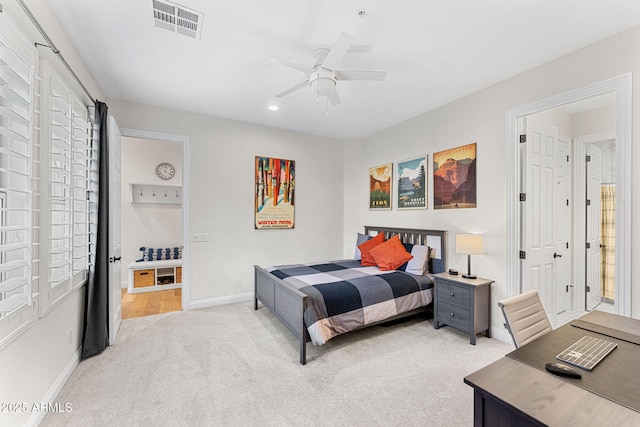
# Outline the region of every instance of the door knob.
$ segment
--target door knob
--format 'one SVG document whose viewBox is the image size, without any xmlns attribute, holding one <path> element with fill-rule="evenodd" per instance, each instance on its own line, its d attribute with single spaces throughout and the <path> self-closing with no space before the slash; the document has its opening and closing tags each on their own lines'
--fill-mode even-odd
<svg viewBox="0 0 640 427">
<path fill-rule="evenodd" d="M 559 258 L 563 256 L 562 255 L 557 253 L 554 253 L 553 257 L 555 258 Z"/>
</svg>

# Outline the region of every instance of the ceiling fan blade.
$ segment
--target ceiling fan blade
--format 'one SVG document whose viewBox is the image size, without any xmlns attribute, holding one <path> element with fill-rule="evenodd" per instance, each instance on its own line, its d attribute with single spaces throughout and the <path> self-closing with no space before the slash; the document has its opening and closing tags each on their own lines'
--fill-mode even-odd
<svg viewBox="0 0 640 427">
<path fill-rule="evenodd" d="M 386 71 L 361 71 L 343 70 L 335 71 L 335 73 L 337 80 L 357 80 L 376 81 L 380 81 L 385 80 L 386 76 Z"/>
<path fill-rule="evenodd" d="M 312 73 L 313 69 L 308 67 L 305 67 L 299 64 L 282 59 L 273 57 L 267 57 L 266 60 L 274 64 L 279 65 L 280 65 L 298 70 L 303 72 L 306 74 Z"/>
<path fill-rule="evenodd" d="M 332 70 L 336 68 L 353 43 L 354 37 L 346 33 L 341 33 L 340 35 L 326 57 L 322 64 L 323 67 Z"/>
<path fill-rule="evenodd" d="M 276 95 L 276 97 L 283 97 L 292 93 L 308 85 L 309 81 L 306 79 Z"/>
<path fill-rule="evenodd" d="M 332 105 L 336 105 L 341 103 L 341 99 L 334 85 L 329 91 L 327 95 Z"/>
<path fill-rule="evenodd" d="M 357 53 L 359 54 L 370 53 L 374 50 L 372 45 L 353 45 L 348 49 L 348 53 Z"/>
</svg>

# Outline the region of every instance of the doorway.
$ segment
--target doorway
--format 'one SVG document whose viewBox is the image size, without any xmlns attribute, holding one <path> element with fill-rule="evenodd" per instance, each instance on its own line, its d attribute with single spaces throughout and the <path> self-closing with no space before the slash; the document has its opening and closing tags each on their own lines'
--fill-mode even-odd
<svg viewBox="0 0 640 427">
<path fill-rule="evenodd" d="M 630 315 L 630 260 L 624 249 L 630 248 L 630 239 L 625 231 L 630 232 L 630 159 L 631 143 L 630 74 L 541 101 L 507 112 L 507 130 L 510 142 L 507 146 L 507 154 L 513 161 L 508 163 L 508 181 L 509 193 L 514 195 L 508 211 L 508 295 L 516 295 L 529 287 L 533 288 L 540 287 L 545 307 L 554 326 L 559 325 L 558 310 L 562 313 L 559 290 L 568 290 L 569 309 L 578 315 L 584 311 L 587 285 L 579 281 L 581 270 L 583 279 L 587 275 L 585 257 L 580 249 L 577 229 L 583 226 L 586 234 L 586 217 L 582 221 L 576 211 L 578 203 L 574 203 L 573 215 L 557 217 L 562 219 L 569 217 L 574 226 L 569 227 L 573 235 L 563 247 L 552 241 L 553 234 L 549 232 L 556 224 L 552 221 L 545 224 L 546 241 L 538 240 L 536 244 L 546 243 L 549 260 L 529 270 L 529 266 L 522 259 L 522 248 L 527 245 L 532 248 L 531 242 L 526 240 L 527 233 L 520 230 L 527 216 L 526 203 L 520 202 L 523 190 L 520 184 L 529 174 L 522 160 L 523 150 L 520 143 L 520 135 L 526 125 L 526 119 L 536 114 L 547 114 L 553 109 L 560 107 L 567 108 L 578 101 L 592 100 L 601 95 L 612 94 L 615 100 L 615 129 L 617 145 L 614 156 L 616 189 L 618 194 L 615 213 L 615 253 L 621 255 L 615 258 L 614 277 L 616 293 L 614 309 L 617 314 Z M 572 261 L 572 283 L 564 284 L 562 288 L 555 286 L 559 272 L 555 265 L 558 259 L 566 259 L 567 255 Z M 559 182 L 550 165 L 542 181 L 553 193 L 552 184 Z M 551 212 L 559 206 L 549 202 L 545 212 Z M 580 200 L 574 187 L 574 195 L 569 200 Z M 532 282 L 533 275 L 535 271 L 537 283 Z M 552 197 L 556 202 L 563 200 L 559 197 Z M 569 249 L 563 254 L 560 249 Z M 562 136 L 557 135 L 557 142 Z M 544 139 L 545 144 L 550 139 Z"/>
<path fill-rule="evenodd" d="M 616 137 L 614 131 L 581 136 L 575 139 L 575 150 L 580 161 L 576 166 L 576 175 L 577 181 L 576 190 L 578 194 L 585 194 L 585 197 L 577 200 L 576 213 L 584 212 L 584 228 L 581 221 L 575 231 L 580 240 L 586 242 L 585 255 L 586 270 L 577 272 L 578 280 L 584 280 L 586 296 L 584 309 L 589 311 L 593 309 L 614 311 L 615 304 L 616 226 L 615 228 L 617 206 L 616 197 L 617 186 L 615 169 L 616 147 Z"/>
<path fill-rule="evenodd" d="M 129 129 L 122 129 L 123 141 L 123 193 L 121 214 L 123 218 L 123 255 L 122 294 L 123 318 L 129 318 L 189 309 L 189 220 L 189 137 Z M 136 263 L 140 260 L 148 261 Z"/>
</svg>

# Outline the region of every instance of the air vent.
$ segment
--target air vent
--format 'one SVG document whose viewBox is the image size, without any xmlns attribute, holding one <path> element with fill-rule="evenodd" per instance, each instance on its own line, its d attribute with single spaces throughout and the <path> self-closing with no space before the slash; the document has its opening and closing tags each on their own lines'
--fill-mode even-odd
<svg viewBox="0 0 640 427">
<path fill-rule="evenodd" d="M 164 0 L 153 0 L 153 10 L 155 23 L 158 27 L 199 40 L 200 36 L 203 18 L 203 14 L 194 10 L 175 3 Z"/>
</svg>

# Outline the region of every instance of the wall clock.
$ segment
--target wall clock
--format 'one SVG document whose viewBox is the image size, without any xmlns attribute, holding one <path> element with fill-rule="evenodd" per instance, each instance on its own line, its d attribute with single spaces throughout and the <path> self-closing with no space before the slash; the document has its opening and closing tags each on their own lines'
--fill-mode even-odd
<svg viewBox="0 0 640 427">
<path fill-rule="evenodd" d="M 155 170 L 157 177 L 163 180 L 168 180 L 172 179 L 175 175 L 175 169 L 172 164 L 166 163 L 161 163 L 156 166 Z"/>
</svg>

